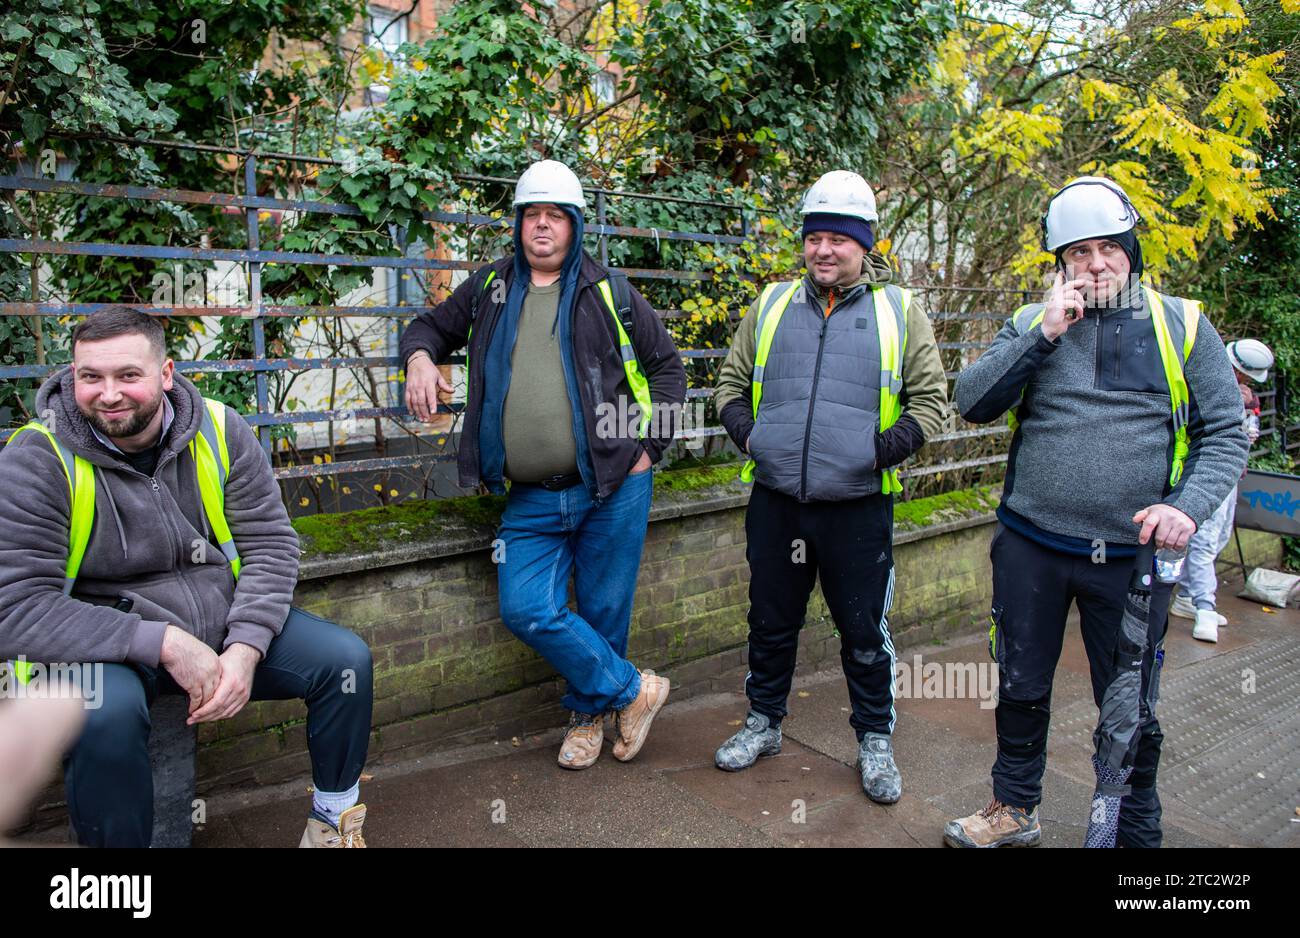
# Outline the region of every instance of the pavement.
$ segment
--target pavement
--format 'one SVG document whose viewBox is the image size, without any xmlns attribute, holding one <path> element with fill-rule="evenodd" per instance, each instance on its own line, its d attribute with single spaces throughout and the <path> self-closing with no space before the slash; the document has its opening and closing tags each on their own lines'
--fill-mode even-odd
<svg viewBox="0 0 1300 938">
<path fill-rule="evenodd" d="M 376 767 L 361 787 L 368 810 L 365 832 L 369 846 L 847 846 L 941 847 L 944 821 L 982 808 L 991 798 L 989 771 L 995 755 L 994 711 L 975 679 L 963 689 L 934 678 L 934 663 L 976 677 L 989 662 L 986 637 L 979 633 L 939 645 L 900 647 L 898 661 L 916 669 L 896 705 L 895 752 L 905 785 L 901 801 L 888 808 L 871 803 L 860 790 L 844 679 L 837 669 L 797 679 L 785 722 L 783 751 L 740 773 L 724 773 L 713 766 L 713 751 L 739 727 L 747 709 L 743 693 L 717 694 L 670 703 L 657 718 L 645 747 L 633 763 L 619 763 L 610 752 L 611 721 L 602 758 L 585 772 L 566 771 L 555 764 L 562 730 Z M 1214 646 L 1192 640 L 1190 620 L 1171 617 L 1158 713 L 1166 736 L 1160 773 L 1166 847 L 1300 845 L 1300 616 L 1297 609 L 1271 610 L 1235 597 L 1240 581 L 1221 583 L 1220 610 L 1230 620 Z M 1079 846 L 1083 842 L 1092 791 L 1091 734 L 1097 716 L 1075 614 L 1057 673 L 1041 819 L 1044 846 Z M 292 846 L 300 837 L 308 805 L 309 780 L 208 798 L 206 823 L 196 831 L 195 846 Z"/>
</svg>

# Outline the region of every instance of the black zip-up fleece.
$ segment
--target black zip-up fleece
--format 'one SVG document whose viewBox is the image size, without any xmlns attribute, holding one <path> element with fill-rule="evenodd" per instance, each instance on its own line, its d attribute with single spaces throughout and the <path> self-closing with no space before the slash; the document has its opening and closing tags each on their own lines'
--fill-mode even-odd
<svg viewBox="0 0 1300 938">
<path fill-rule="evenodd" d="M 615 323 L 596 284 L 609 275 L 607 270 L 584 252 L 579 273 L 571 333 L 583 421 L 595 479 L 593 497 L 604 498 L 615 492 L 643 451 L 657 464 L 676 433 L 686 393 L 686 376 L 679 352 L 659 316 L 637 290 L 631 289 L 633 319 L 630 337 L 649 386 L 654 418 L 644 440 L 636 439 L 636 420 L 619 419 L 621 397 L 624 413 L 634 401 L 623 366 Z M 480 485 L 479 430 L 484 392 L 483 365 L 492 334 L 500 318 L 514 273 L 513 257 L 508 256 L 489 265 L 497 272 L 492 284 L 480 292 L 481 276 L 471 275 L 432 313 L 421 313 L 405 328 L 398 351 L 403 362 L 422 349 L 439 365 L 469 342 L 470 371 L 458 458 L 459 483 L 468 489 Z"/>
</svg>

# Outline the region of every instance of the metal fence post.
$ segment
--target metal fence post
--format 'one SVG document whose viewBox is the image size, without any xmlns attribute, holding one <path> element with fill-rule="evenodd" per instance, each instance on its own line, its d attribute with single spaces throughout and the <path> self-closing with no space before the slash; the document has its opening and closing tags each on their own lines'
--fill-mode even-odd
<svg viewBox="0 0 1300 938">
<path fill-rule="evenodd" d="M 1285 459 L 1288 455 L 1288 424 L 1289 406 L 1286 376 L 1279 371 L 1275 371 L 1275 391 L 1274 406 L 1275 412 L 1274 419 L 1280 439 L 1280 452 Z"/>
<path fill-rule="evenodd" d="M 596 191 L 596 207 L 598 224 L 603 228 L 606 224 L 606 197 L 604 191 Z M 599 237 L 599 254 L 601 264 L 607 267 L 609 262 L 608 253 L 608 235 L 602 231 Z"/>
<path fill-rule="evenodd" d="M 266 359 L 266 350 L 264 324 L 262 317 L 261 276 L 260 263 L 249 260 L 248 267 L 254 355 L 254 367 L 260 366 Z M 260 250 L 258 209 L 250 205 L 246 210 L 247 246 L 250 251 Z M 255 375 L 257 410 L 259 415 L 270 413 L 267 376 L 264 370 L 256 370 Z M 257 195 L 255 156 L 250 153 L 246 158 L 244 166 L 245 195 L 252 198 Z M 262 447 L 270 458 L 272 452 L 272 426 L 258 426 L 257 431 Z"/>
<path fill-rule="evenodd" d="M 416 277 L 415 268 L 394 268 L 392 274 L 396 277 L 394 295 L 394 301 L 397 306 L 406 306 L 406 294 L 405 281 L 407 276 Z M 398 408 L 404 408 L 406 382 L 405 363 L 399 360 L 396 367 L 396 402 L 394 406 Z M 397 241 L 401 255 L 405 259 L 409 254 L 408 231 L 404 229 L 397 229 Z M 395 353 L 400 357 L 400 344 L 405 325 L 401 319 L 394 319 L 396 348 Z"/>
</svg>

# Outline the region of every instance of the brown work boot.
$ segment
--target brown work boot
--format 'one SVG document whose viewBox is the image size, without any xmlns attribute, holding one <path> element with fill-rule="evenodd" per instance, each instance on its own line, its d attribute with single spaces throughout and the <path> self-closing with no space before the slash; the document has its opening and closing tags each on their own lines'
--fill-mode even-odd
<svg viewBox="0 0 1300 938">
<path fill-rule="evenodd" d="M 365 804 L 358 804 L 341 812 L 339 824 L 337 829 L 313 815 L 309 817 L 306 828 L 299 845 L 300 848 L 363 848 L 367 847 L 361 832 L 366 814 Z"/>
<path fill-rule="evenodd" d="M 655 675 L 652 670 L 641 671 L 641 686 L 637 696 L 629 705 L 616 712 L 617 737 L 613 749 L 614 758 L 626 762 L 634 758 L 643 746 L 653 720 L 668 698 L 670 683 L 667 678 Z"/>
<path fill-rule="evenodd" d="M 564 768 L 577 770 L 586 768 L 595 763 L 600 755 L 603 741 L 603 715 L 595 715 L 572 712 L 569 727 L 562 744 L 557 761 Z"/>
<path fill-rule="evenodd" d="M 944 829 L 944 842 L 951 847 L 981 848 L 1005 846 L 1036 846 L 1040 844 L 1041 832 L 1036 807 L 1030 811 L 1001 803 L 995 797 L 986 808 L 972 815 L 948 822 Z"/>
</svg>

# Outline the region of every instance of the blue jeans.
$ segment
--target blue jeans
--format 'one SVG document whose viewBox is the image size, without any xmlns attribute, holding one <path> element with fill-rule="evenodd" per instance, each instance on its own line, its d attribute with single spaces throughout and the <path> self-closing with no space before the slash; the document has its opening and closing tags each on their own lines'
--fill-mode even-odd
<svg viewBox="0 0 1300 938">
<path fill-rule="evenodd" d="M 511 632 L 542 655 L 568 682 L 563 705 L 574 712 L 598 714 L 625 707 L 635 699 L 640 689 L 640 671 L 625 658 L 634 595 L 652 496 L 652 470 L 629 475 L 615 492 L 602 501 L 594 501 L 583 484 L 552 492 L 536 486 L 512 486 L 497 537 L 504 543 L 504 554 L 497 563 L 501 618 Z M 569 574 L 575 577 L 577 613 L 566 607 Z"/>
</svg>

